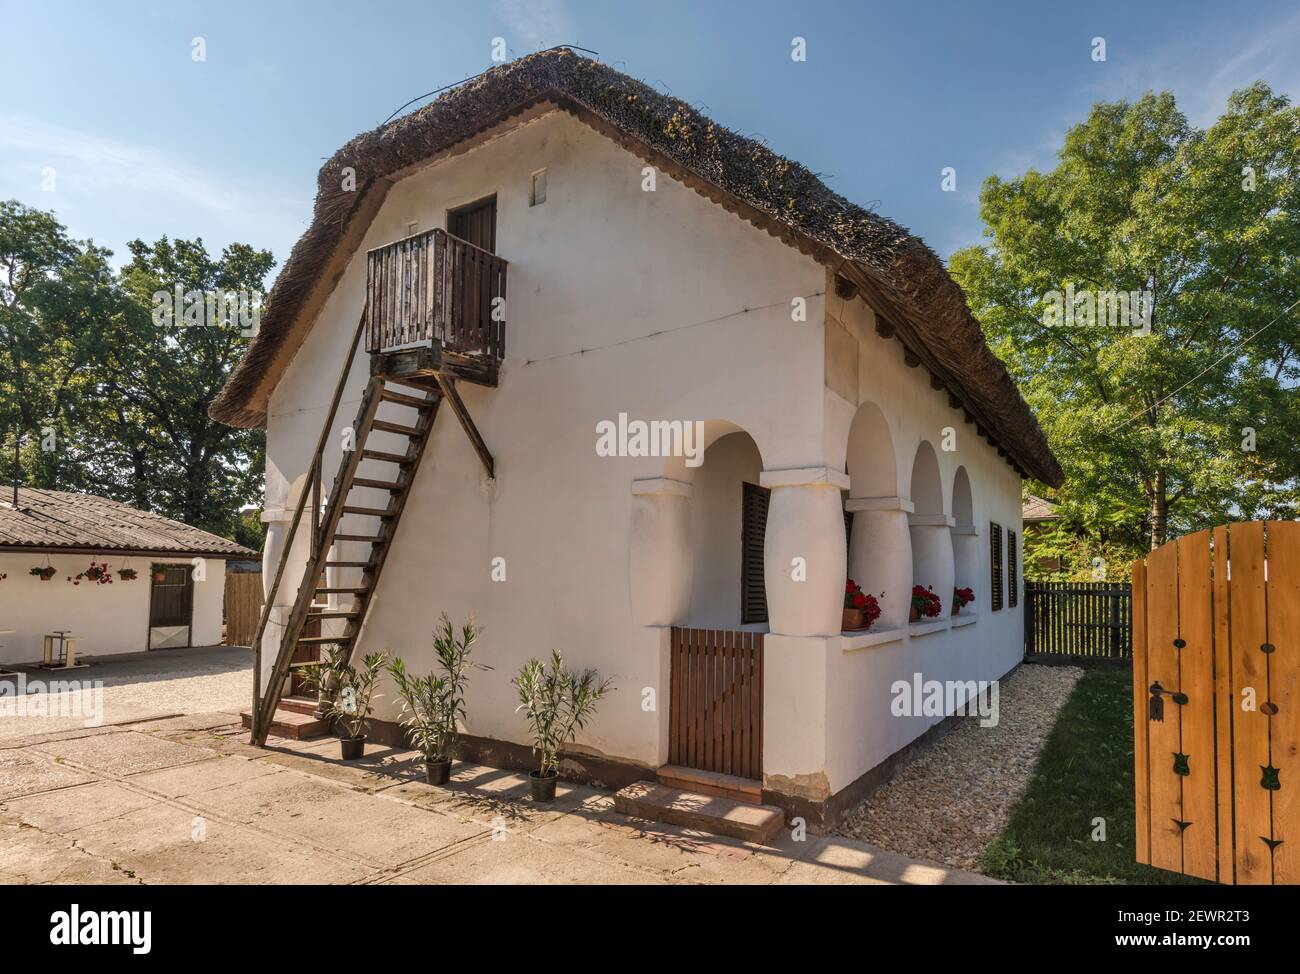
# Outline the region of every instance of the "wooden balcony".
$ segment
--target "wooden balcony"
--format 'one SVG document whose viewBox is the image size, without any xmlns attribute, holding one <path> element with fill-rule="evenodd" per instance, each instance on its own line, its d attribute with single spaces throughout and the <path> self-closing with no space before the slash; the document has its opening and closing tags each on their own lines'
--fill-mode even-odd
<svg viewBox="0 0 1300 974">
<path fill-rule="evenodd" d="M 440 373 L 494 386 L 505 345 L 506 260 L 438 228 L 371 250 L 368 254 L 366 343 L 370 354 L 386 358 L 385 373 L 417 372 Z"/>
</svg>

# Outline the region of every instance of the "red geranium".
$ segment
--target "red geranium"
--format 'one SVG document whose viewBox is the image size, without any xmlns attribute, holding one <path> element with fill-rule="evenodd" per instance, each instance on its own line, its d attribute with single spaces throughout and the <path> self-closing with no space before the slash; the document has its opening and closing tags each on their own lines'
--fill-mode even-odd
<svg viewBox="0 0 1300 974">
<path fill-rule="evenodd" d="M 975 595 L 972 588 L 968 587 L 954 589 L 954 605 L 959 609 L 971 603 L 975 600 Z"/>
<path fill-rule="evenodd" d="M 912 591 L 911 604 L 922 617 L 931 618 L 938 616 L 942 608 L 939 596 L 929 587 L 923 587 L 917 584 Z"/>
</svg>

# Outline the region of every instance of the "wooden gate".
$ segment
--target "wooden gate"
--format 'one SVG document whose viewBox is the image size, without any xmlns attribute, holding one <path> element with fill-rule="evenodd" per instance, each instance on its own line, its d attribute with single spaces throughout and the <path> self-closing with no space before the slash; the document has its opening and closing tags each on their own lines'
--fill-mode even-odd
<svg viewBox="0 0 1300 974">
<path fill-rule="evenodd" d="M 1186 536 L 1163 546 L 1133 566 L 1134 698 L 1137 860 L 1154 866 L 1229 884 L 1300 883 L 1300 523 L 1272 521 L 1233 524 Z"/>
<path fill-rule="evenodd" d="M 257 627 L 264 601 L 262 576 L 260 572 L 229 572 L 225 577 L 224 609 L 225 625 L 225 644 L 235 646 L 251 646 Z"/>
<path fill-rule="evenodd" d="M 671 643 L 670 763 L 678 766 L 762 780 L 763 634 L 743 631 L 672 628 Z"/>
</svg>

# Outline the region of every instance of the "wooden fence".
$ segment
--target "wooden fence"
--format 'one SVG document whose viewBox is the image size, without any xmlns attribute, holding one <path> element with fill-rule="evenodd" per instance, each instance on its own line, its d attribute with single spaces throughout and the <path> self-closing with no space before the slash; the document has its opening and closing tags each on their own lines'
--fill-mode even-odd
<svg viewBox="0 0 1300 974">
<path fill-rule="evenodd" d="M 1123 659 L 1132 656 L 1132 589 L 1128 583 L 1093 582 L 1088 583 L 1027 581 L 1024 588 L 1024 634 L 1026 655 L 1034 654 Z"/>
<path fill-rule="evenodd" d="M 1182 537 L 1157 549 L 1134 567 L 1134 642 L 1133 685 L 1135 741 L 1136 857 L 1140 862 L 1202 878 L 1240 884 L 1300 884 L 1300 523 L 1271 521 L 1233 524 Z"/>
<path fill-rule="evenodd" d="M 762 778 L 763 679 L 763 634 L 757 632 L 672 628 L 671 647 L 670 764 L 753 779 Z"/>
<path fill-rule="evenodd" d="M 225 619 L 225 644 L 237 646 L 251 646 L 254 639 L 263 605 L 263 587 L 261 572 L 232 572 L 225 575 L 224 613 Z"/>
</svg>

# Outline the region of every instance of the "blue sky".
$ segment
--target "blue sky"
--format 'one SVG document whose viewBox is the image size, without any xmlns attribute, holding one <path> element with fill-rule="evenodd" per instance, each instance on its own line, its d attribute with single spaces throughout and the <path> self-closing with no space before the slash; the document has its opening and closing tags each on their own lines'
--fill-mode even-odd
<svg viewBox="0 0 1300 974">
<path fill-rule="evenodd" d="M 565 42 L 591 48 L 604 61 L 700 107 L 724 125 L 757 137 L 822 174 L 835 190 L 908 226 L 944 256 L 981 238 L 977 191 L 985 177 L 1050 166 L 1064 131 L 1097 101 L 1136 97 L 1148 89 L 1171 89 L 1192 121 L 1205 125 L 1218 115 L 1229 92 L 1260 77 L 1294 99 L 1300 95 L 1300 6 L 1293 2 L 1046 3 L 650 3 L 504 0 L 476 3 L 175 1 L 118 4 L 0 0 L 6 38 L 0 68 L 0 196 L 55 211 L 75 235 L 112 248 L 120 260 L 131 237 L 201 236 L 213 250 L 235 239 L 270 248 L 281 263 L 309 220 L 317 167 L 353 134 L 372 128 L 408 99 L 489 68 L 493 37 L 504 37 L 512 57 Z M 789 57 L 793 36 L 806 38 L 807 60 L 798 64 Z M 957 192 L 941 192 L 941 169 L 957 170 Z M 1105 37 L 1107 61 L 1093 62 L 1091 40 Z M 191 59 L 194 37 L 205 39 L 206 61 Z M 54 189 L 41 185 L 52 168 Z"/>
</svg>

